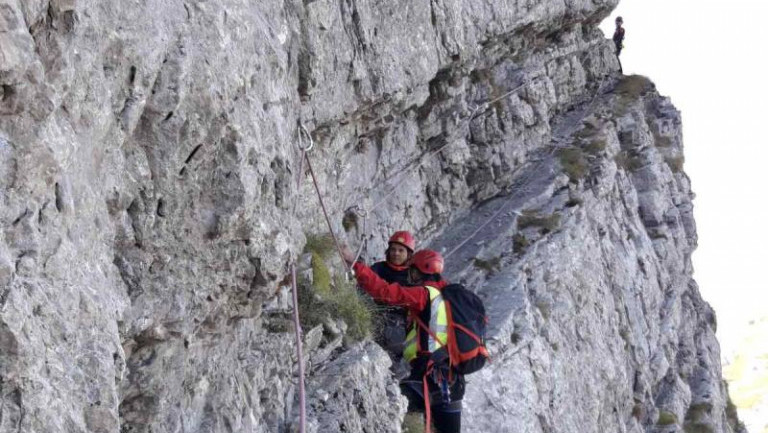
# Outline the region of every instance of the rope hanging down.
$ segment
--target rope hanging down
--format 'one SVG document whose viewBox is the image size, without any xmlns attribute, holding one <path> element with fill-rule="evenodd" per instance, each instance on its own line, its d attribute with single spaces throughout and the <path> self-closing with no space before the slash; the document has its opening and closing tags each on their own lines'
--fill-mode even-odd
<svg viewBox="0 0 768 433">
<path fill-rule="evenodd" d="M 302 343 L 303 339 L 299 313 L 296 261 L 291 262 L 291 276 L 293 308 L 293 316 L 295 332 L 298 367 L 299 395 L 300 416 L 299 423 L 299 432 L 304 433 L 306 430 L 306 394 L 304 377 L 305 375 L 304 368 Z M 294 202 L 292 213 L 295 218 L 298 202 L 298 193 L 300 189 L 303 171 L 303 161 L 307 156 L 307 152 L 313 148 L 313 140 L 302 124 L 298 133 L 298 145 L 301 152 L 297 182 L 297 196 Z M 302 130 L 309 139 L 309 143 L 305 148 L 302 144 Z"/>
<path fill-rule="evenodd" d="M 325 205 L 319 187 L 317 180 L 315 175 L 309 158 L 305 155 L 306 160 L 309 171 L 313 181 L 314 187 L 316 192 L 330 233 L 336 247 L 338 253 L 348 272 L 351 271 L 351 267 L 345 262 L 342 250 L 334 231 Z"/>
</svg>

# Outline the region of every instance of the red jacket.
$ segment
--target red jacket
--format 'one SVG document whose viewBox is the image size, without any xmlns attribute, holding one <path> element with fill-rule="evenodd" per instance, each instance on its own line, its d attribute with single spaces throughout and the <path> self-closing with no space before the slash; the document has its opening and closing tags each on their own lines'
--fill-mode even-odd
<svg viewBox="0 0 768 433">
<path fill-rule="evenodd" d="M 397 266 L 385 261 L 380 261 L 370 266 L 370 269 L 385 281 L 390 283 L 395 282 L 403 286 L 411 286 L 408 281 L 408 266 Z"/>
<path fill-rule="evenodd" d="M 353 266 L 358 284 L 376 300 L 390 305 L 403 307 L 413 311 L 416 315 L 426 308 L 429 303 L 429 296 L 428 291 L 424 289 L 425 285 L 441 289 L 447 285 L 446 281 L 433 282 L 431 281 L 426 282 L 419 286 L 409 287 L 405 287 L 397 283 L 388 283 L 377 275 L 371 268 L 362 263 L 358 262 Z"/>
</svg>

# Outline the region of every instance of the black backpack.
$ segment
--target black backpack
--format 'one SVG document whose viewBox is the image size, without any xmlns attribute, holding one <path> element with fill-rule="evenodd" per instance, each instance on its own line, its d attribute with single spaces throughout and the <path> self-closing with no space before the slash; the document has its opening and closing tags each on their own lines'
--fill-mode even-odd
<svg viewBox="0 0 768 433">
<path fill-rule="evenodd" d="M 489 359 L 489 355 L 485 345 L 485 336 L 487 324 L 487 318 L 483 304 L 479 297 L 459 284 L 451 284 L 441 290 L 441 294 L 446 305 L 447 321 L 447 344 L 430 354 L 429 360 L 422 381 L 425 412 L 425 429 L 426 433 L 431 433 L 431 411 L 430 394 L 427 377 L 431 375 L 437 378 L 435 382 L 442 391 L 442 401 L 450 404 L 449 384 L 456 380 L 453 376 L 454 372 L 463 375 L 470 374 L 481 369 Z M 424 331 L 431 335 L 433 339 L 439 340 L 422 319 L 414 315 L 412 317 Z"/>
<path fill-rule="evenodd" d="M 437 366 L 447 361 L 454 371 L 464 375 L 473 373 L 481 369 L 489 359 L 489 354 L 485 346 L 485 337 L 487 325 L 487 318 L 482 300 L 475 294 L 460 284 L 451 284 L 442 289 L 441 293 L 446 304 L 448 327 L 448 339 L 447 344 L 431 354 L 431 360 Z M 419 324 L 427 333 L 432 333 L 422 320 L 416 319 Z"/>
</svg>

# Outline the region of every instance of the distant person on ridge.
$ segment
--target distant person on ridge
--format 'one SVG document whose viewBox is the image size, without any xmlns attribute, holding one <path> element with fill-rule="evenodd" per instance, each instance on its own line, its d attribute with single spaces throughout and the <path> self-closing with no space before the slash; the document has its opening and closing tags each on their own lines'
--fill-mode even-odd
<svg viewBox="0 0 768 433">
<path fill-rule="evenodd" d="M 403 286 L 410 286 L 408 275 L 409 262 L 415 249 L 415 238 L 407 231 L 397 231 L 389 238 L 388 247 L 385 252 L 385 261 L 381 261 L 371 265 L 371 270 L 388 283 L 397 283 Z M 399 361 L 402 357 L 403 347 L 405 341 L 406 313 L 402 308 L 395 308 L 388 306 L 381 316 L 381 322 L 380 331 L 376 333 L 375 341 L 387 350 L 393 359 L 395 366 Z"/>
<path fill-rule="evenodd" d="M 615 19 L 616 29 L 613 35 L 613 40 L 615 44 L 616 50 L 617 59 L 619 60 L 620 73 L 623 74 L 623 70 L 619 56 L 623 48 L 623 42 L 625 35 L 625 29 L 622 27 L 623 23 L 623 18 L 620 16 Z"/>
</svg>

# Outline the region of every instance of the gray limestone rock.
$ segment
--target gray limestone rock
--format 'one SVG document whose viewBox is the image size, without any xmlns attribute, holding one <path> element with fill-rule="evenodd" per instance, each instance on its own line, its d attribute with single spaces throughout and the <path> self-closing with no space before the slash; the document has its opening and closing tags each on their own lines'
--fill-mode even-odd
<svg viewBox="0 0 768 433">
<path fill-rule="evenodd" d="M 351 244 L 367 239 L 366 259 L 380 257 L 388 235 L 398 229 L 414 230 L 422 246 L 431 245 L 449 254 L 449 273 L 480 293 L 490 304 L 494 364 L 471 378 L 464 410 L 469 431 L 731 431 L 739 427 L 726 409 L 712 311 L 698 294 L 689 259 L 697 241 L 689 180 L 684 173 L 680 113 L 644 79 L 620 77 L 612 45 L 596 27 L 617 0 L 482 2 L 463 0 L 373 2 L 361 0 L 322 1 L 0 0 L 0 380 L 0 431 L 125 432 L 289 432 L 297 426 L 296 359 L 290 313 L 289 264 L 299 260 L 302 278 L 309 282 L 311 260 L 300 259 L 307 236 L 327 231 L 299 146 L 304 126 L 315 146 L 308 154 L 336 234 Z M 369 341 L 349 345 L 345 322 L 329 316 L 321 328 L 306 329 L 310 431 L 398 431 L 405 406 L 383 350 Z"/>
</svg>

